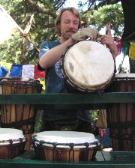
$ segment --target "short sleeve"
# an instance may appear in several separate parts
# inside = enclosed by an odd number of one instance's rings
[[[50,50],[49,46],[47,41],[42,43],[41,43],[40,47],[39,56],[40,57],[49,50]]]

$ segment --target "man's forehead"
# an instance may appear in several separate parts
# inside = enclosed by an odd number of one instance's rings
[[[70,19],[75,20],[79,20],[79,19],[75,14],[70,11],[66,10],[68,11],[64,11],[61,17],[61,19],[65,19],[63,20],[68,19],[69,20]]]

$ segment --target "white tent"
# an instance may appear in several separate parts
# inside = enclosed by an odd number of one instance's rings
[[[12,18],[0,4],[0,44],[4,42],[6,40],[18,29],[19,29],[19,26],[17,24]]]

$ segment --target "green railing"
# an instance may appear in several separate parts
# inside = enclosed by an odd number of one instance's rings
[[[79,108],[87,109],[94,108],[101,108],[106,107],[110,104],[115,103],[135,103],[135,92],[108,92],[110,93],[90,94],[37,94],[18,94],[0,95],[0,105],[5,104],[30,104],[35,106],[35,108],[40,109],[44,109],[44,108],[48,109],[52,108],[53,109],[57,109],[61,108],[66,109],[71,108],[71,107],[76,109]],[[92,161],[75,163],[55,162],[44,161],[34,160],[30,158],[24,157],[17,157],[14,159],[0,159],[0,168],[8,168],[12,167],[19,168],[60,168],[64,168],[68,167],[69,168],[88,167],[95,168],[93,167],[102,168],[113,168],[117,167],[122,168],[130,167],[135,168],[135,152],[128,151],[122,152],[110,152],[110,156],[111,156],[109,160],[97,161]]]

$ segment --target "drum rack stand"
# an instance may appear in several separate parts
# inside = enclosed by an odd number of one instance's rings
[[[135,92],[109,92],[105,93],[106,92],[102,93],[82,94],[79,93],[75,94],[68,93],[68,94],[64,93],[60,94],[4,94],[0,94],[0,105],[9,104],[26,104],[33,105],[38,109],[67,109],[72,107],[74,109],[78,109],[105,108],[110,104],[115,103],[135,103]],[[17,157],[13,159],[0,159],[0,168],[9,168],[13,167],[18,168],[54,168],[54,167],[61,168],[78,168],[82,167],[95,168],[95,167],[99,168],[118,168],[116,167],[123,168],[131,167],[134,168],[135,166],[135,152],[133,151],[116,151],[111,154],[110,160],[96,161],[88,161],[76,163],[55,162],[45,161],[34,160],[27,157]]]

